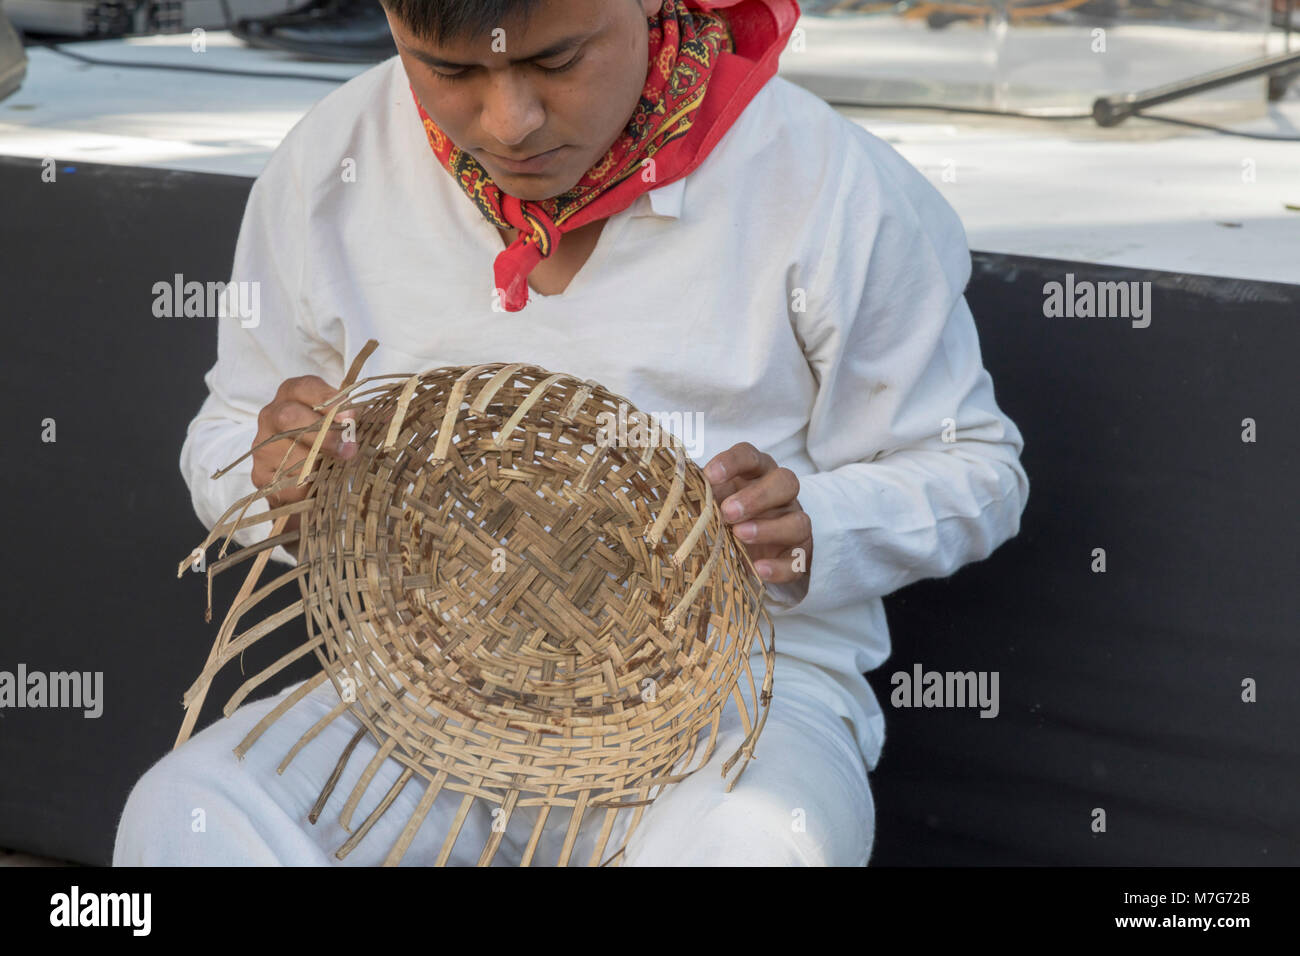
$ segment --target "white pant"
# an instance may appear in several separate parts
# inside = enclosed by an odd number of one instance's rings
[[[367,733],[357,745],[316,824],[306,818],[345,747],[360,725],[349,711],[338,717],[297,754],[283,774],[275,769],[301,735],[339,702],[334,686],[327,680],[270,726],[239,761],[232,752],[249,730],[297,684],[275,696],[246,704],[162,757],[136,784],[127,801],[116,836],[112,865],[331,865],[374,866],[384,861],[423,793],[426,782],[416,774],[360,843],[341,862],[333,854],[351,835],[339,825],[338,813],[378,747]],[[772,704],[753,757],[729,794],[719,768],[743,740],[743,730],[733,701],[728,701],[711,760],[684,781],[666,786],[644,813],[618,865],[757,865],[866,866],[874,839],[874,807],[865,764],[848,723],[798,683],[797,664],[778,654]],[[463,798],[459,792],[442,791],[400,863],[405,866],[428,865],[437,855]],[[491,830],[490,808],[476,800],[452,851],[450,865],[475,865]],[[522,806],[514,811],[492,865],[517,865],[539,810]],[[381,765],[351,817],[354,832],[405,769],[390,757]],[[557,863],[570,816],[567,808],[552,809],[532,865]],[[574,865],[589,863],[606,813],[589,809],[569,862]],[[608,857],[621,843],[634,811],[622,810],[602,856]],[[754,659],[756,685],[762,672],[761,658]]]

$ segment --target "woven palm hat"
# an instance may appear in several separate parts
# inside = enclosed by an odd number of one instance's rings
[[[424,793],[384,864],[397,865],[438,797],[460,803],[433,866],[446,864],[473,804],[485,804],[495,821],[477,862],[491,864],[511,814],[535,820],[520,863],[532,864],[549,811],[568,807],[568,826],[556,864],[568,866],[584,817],[604,813],[590,864],[618,862],[647,805],[709,760],[730,697],[746,735],[721,768],[729,792],[753,754],[773,694],[774,630],[756,569],[718,510],[709,482],[675,436],[596,382],[523,364],[499,363],[357,379],[375,340],[359,353],[337,394],[317,408],[319,423],[267,438],[269,443],[315,431],[314,446],[300,465],[283,462],[271,482],[235,503],[177,570],[206,566],[210,621],[212,576],[236,563],[253,562],[199,676],[183,697],[186,714],[175,746],[189,738],[213,677],[257,640],[301,617],[307,634],[301,645],[243,683],[223,708],[228,718],[249,693],[293,661],[314,654],[322,670],[283,699],[234,750],[240,758],[271,724],[327,679],[335,685],[340,703],[292,747],[278,771],[329,722],[349,710],[360,724],[308,817],[314,825],[357,743],[367,732],[380,748],[343,808],[339,821],[352,835],[334,854],[344,859],[408,783],[423,784]],[[396,785],[354,831],[351,815],[379,765],[390,756],[404,767]],[[267,595],[296,581],[302,600],[251,624],[245,621]],[[297,567],[264,585],[259,581],[274,546],[297,544]],[[353,430],[359,453],[346,461],[319,453],[329,428]],[[251,503],[295,484],[309,484],[305,499],[248,516]],[[275,525],[259,544],[225,555],[235,530],[268,521]],[[619,440],[608,424],[622,413],[642,440]],[[765,662],[761,693],[755,690],[749,656],[757,649]],[[616,823],[624,838],[616,851],[604,856]],[[205,562],[207,548],[225,536],[217,561]],[[690,766],[705,730],[709,733],[697,766]],[[283,531],[292,514],[300,515],[297,531]],[[344,408],[353,410],[352,424],[337,420]],[[746,681],[754,714],[739,689]]]

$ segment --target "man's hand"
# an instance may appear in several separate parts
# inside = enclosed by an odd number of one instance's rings
[[[741,442],[714,457],[704,470],[721,505],[723,517],[743,543],[761,577],[774,585],[803,579],[812,565],[812,521],[798,503],[799,480],[789,468],[778,467],[772,456],[760,452],[749,442]],[[802,549],[801,559],[797,561],[793,549]]]
[[[338,392],[338,388],[333,387],[317,376],[308,375],[285,380],[280,386],[274,399],[259,411],[257,434],[253,442],[254,446],[275,434],[313,424],[325,417],[312,409]],[[289,458],[286,464],[289,468],[300,468],[315,440],[316,432],[310,431],[301,433],[295,440],[285,439],[268,444],[253,453],[252,483],[259,488],[271,483],[288,447]],[[320,451],[345,460],[354,456],[357,448],[356,442],[343,442],[343,429],[335,427],[324,441]],[[305,484],[298,486],[292,485],[266,497],[271,508],[301,500],[308,494],[309,486]],[[283,531],[297,530],[300,514],[290,515]],[[353,416],[351,409],[336,414],[335,421],[345,421]]]

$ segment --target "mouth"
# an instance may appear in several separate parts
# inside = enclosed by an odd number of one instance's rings
[[[482,149],[481,153],[489,159],[491,163],[509,172],[517,174],[536,174],[544,172],[568,146],[563,146],[522,159],[516,159],[496,154]]]

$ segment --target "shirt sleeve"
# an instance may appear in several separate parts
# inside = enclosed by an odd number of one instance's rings
[[[807,308],[791,315],[818,388],[807,431],[807,448],[817,472],[800,476],[799,503],[812,519],[813,544],[809,573],[794,583],[771,587],[773,614],[811,614],[880,597],[919,579],[948,576],[967,562],[981,560],[1017,532],[1028,497],[1028,480],[1019,458],[1024,442],[1015,424],[996,405],[991,377],[983,366],[975,324],[963,292],[972,272],[970,254],[961,220],[940,193],[894,149],[855,125],[836,197],[825,213],[826,239],[818,257],[810,263]]]
[[[283,380],[313,373],[336,385],[341,377],[341,358],[333,348],[316,337],[303,296],[308,211],[291,133],[273,154],[249,193],[236,246],[230,283],[248,283],[243,301],[254,306],[246,313],[217,317],[217,361],[204,377],[209,393],[188,428],[180,456],[180,469],[190,491],[195,513],[209,531],[236,501],[253,491],[251,456],[220,478],[210,477],[250,449],[257,434],[259,411],[273,399]],[[269,538],[272,521],[237,530],[234,540],[247,547]],[[273,549],[271,558],[292,565],[297,561],[283,546]],[[260,498],[248,506],[248,516],[267,512],[268,504]]]

